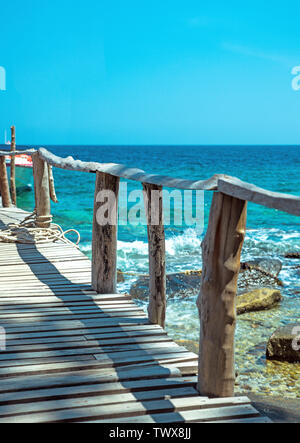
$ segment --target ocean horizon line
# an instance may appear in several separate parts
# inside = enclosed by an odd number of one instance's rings
[[[18,143],[17,146],[24,147],[89,147],[101,147],[99,148],[107,147],[122,147],[126,148],[128,147],[141,148],[164,147],[168,148],[181,147],[201,148],[202,147],[206,148],[227,147],[245,147],[249,148],[268,147],[274,148],[275,147],[300,148],[300,144],[156,144],[93,144],[62,144],[64,143],[57,144],[39,143],[41,144],[22,143]],[[0,143],[0,147],[4,147],[8,150],[8,146]]]

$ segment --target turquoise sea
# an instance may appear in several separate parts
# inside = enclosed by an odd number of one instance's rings
[[[277,257],[283,262],[283,268],[279,276],[284,283],[283,293],[284,299],[278,308],[268,311],[240,316],[238,320],[236,351],[236,364],[240,375],[238,380],[240,392],[252,390],[256,392],[270,393],[294,397],[300,396],[300,365],[276,364],[265,360],[265,349],[268,338],[278,326],[298,321],[300,309],[299,260],[290,260],[283,258],[286,252],[300,252],[300,218],[250,203],[248,212],[247,235],[243,251],[243,261],[255,257]],[[88,146],[84,147],[70,146],[44,146],[61,157],[71,156],[86,161],[112,162],[140,168],[148,172],[190,179],[205,179],[217,173],[223,173],[234,176],[270,190],[300,195],[300,146]],[[80,247],[85,254],[91,254],[92,217],[95,175],[55,169],[54,173],[59,203],[51,207],[56,222],[66,229],[72,227],[79,230],[82,238]],[[166,229],[167,265],[168,272],[201,268],[201,245],[202,237],[193,226],[175,226],[171,223]],[[145,226],[134,226],[128,225],[119,227],[118,266],[122,271],[137,274],[148,272],[148,262],[147,235]],[[167,326],[170,335],[178,340],[198,341],[199,329],[198,317],[194,296],[183,299],[174,299],[168,303]],[[32,192],[19,197],[18,206],[31,211],[34,205]],[[212,192],[205,192],[203,209],[206,227],[208,218]],[[119,289],[123,291],[128,290],[132,281],[137,277],[131,276]],[[128,191],[141,188],[139,183],[128,182]]]

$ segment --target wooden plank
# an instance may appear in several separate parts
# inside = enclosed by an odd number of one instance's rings
[[[23,303],[21,302],[10,305],[10,304],[5,305],[0,302],[0,310],[5,313],[6,311],[11,313],[16,312],[16,313],[21,312],[27,313],[34,312],[32,313],[45,312],[51,312],[58,308],[58,313],[67,310],[74,310],[74,311],[92,307],[97,308],[100,310],[106,308],[112,310],[118,310],[118,308],[137,307],[137,305],[131,300],[124,301],[120,300],[112,301],[100,301],[100,302],[87,299],[86,300],[70,302],[58,299],[56,300],[54,299],[52,303],[30,304]]]
[[[23,318],[28,319],[33,318],[37,316],[51,316],[55,315],[57,316],[70,314],[75,314],[86,313],[88,312],[105,314],[116,313],[116,312],[121,313],[136,311],[144,312],[133,303],[125,304],[107,305],[108,307],[104,305],[90,304],[81,304],[64,308],[61,306],[55,307],[50,307],[42,308],[38,310],[34,310],[34,308],[23,309],[20,307],[17,309],[6,309],[2,311],[1,318]]]
[[[111,305],[97,305],[96,303],[92,303],[88,305],[82,305],[70,307],[64,307],[62,305],[58,307],[48,308],[47,307],[23,309],[22,305],[20,308],[11,309],[7,309],[0,315],[0,319],[5,318],[16,318],[20,317],[29,318],[37,316],[65,315],[69,313],[96,312],[103,314],[112,313],[121,313],[135,311],[145,312],[134,303],[130,303]]]
[[[90,272],[91,268],[90,264],[82,260],[77,260],[77,263],[74,261],[72,265],[67,262],[61,262],[56,264],[50,268],[46,266],[44,267],[33,265],[29,266],[29,265],[22,266],[15,263],[13,266],[9,266],[1,267],[0,275],[1,281],[4,279],[11,279],[13,276],[6,274],[12,270],[17,277],[25,276],[27,277],[47,275],[58,274],[62,272],[67,273],[74,273],[79,271]]]
[[[129,344],[130,345],[146,343],[155,343],[172,342],[172,340],[165,335],[160,336],[156,335],[154,336],[138,337],[134,337],[122,338],[118,337],[114,339],[103,339],[93,340],[69,341],[61,343],[49,343],[27,344],[9,345],[6,350],[5,354],[16,352],[43,351],[66,349],[70,349],[75,348],[75,349],[96,347],[100,347]]]
[[[51,322],[45,323],[41,325],[34,323],[21,323],[18,325],[10,325],[6,326],[6,333],[10,334],[11,333],[35,332],[58,331],[69,330],[73,330],[85,328],[104,328],[116,326],[122,327],[124,326],[145,325],[149,324],[149,320],[147,318],[131,317],[121,317],[113,319],[112,317],[110,320],[104,319],[94,320],[96,319],[80,321],[76,320],[70,320],[67,322]]]
[[[166,368],[161,365],[152,366],[140,369],[138,367],[131,369],[127,368],[123,372],[121,367],[116,371],[110,371],[105,373],[104,376],[99,370],[100,364],[99,361],[96,369],[75,371],[71,372],[67,375],[63,373],[52,375],[36,375],[28,376],[22,380],[20,377],[4,379],[1,380],[0,391],[4,396],[4,403],[6,395],[10,392],[17,392],[41,389],[45,388],[47,389],[51,388],[80,386],[92,384],[109,383],[117,381],[142,380],[165,378],[181,377],[180,369],[174,368]]]
[[[36,281],[45,283],[49,281],[50,282],[58,280],[59,281],[63,279],[67,279],[71,281],[82,280],[88,281],[90,274],[90,270],[80,270],[80,276],[78,276],[78,270],[74,269],[73,270],[67,271],[67,270],[59,272],[60,271],[49,271],[49,273],[41,273],[21,274],[15,273],[15,275],[7,276],[0,276],[1,280],[1,286],[7,284],[11,284],[12,282],[19,283],[23,283],[23,288],[25,283],[30,285],[33,281],[35,283]]]
[[[82,261],[87,262],[88,258],[83,255],[69,252],[65,252],[55,249],[56,255],[54,252],[50,253],[38,250],[29,254],[22,252],[22,250],[18,251],[18,255],[11,254],[7,251],[3,251],[7,256],[7,260],[1,259],[1,265],[5,267],[14,265],[18,266],[31,265],[46,265],[50,262],[55,263],[67,264],[73,262],[80,262]],[[73,247],[73,248],[75,252],[75,247]]]
[[[28,415],[33,413],[51,411],[58,411],[71,408],[89,407],[117,404],[121,407],[123,403],[165,399],[167,397],[172,398],[170,399],[198,395],[197,391],[191,387],[182,387],[172,388],[172,386],[167,386],[160,390],[144,391],[125,393],[123,389],[120,393],[114,394],[110,391],[108,395],[104,395],[103,390],[96,390],[94,384],[90,389],[90,396],[84,391],[84,397],[74,398],[75,396],[71,398],[57,399],[45,401],[40,401],[22,404],[16,404],[1,406],[0,404],[0,417],[14,416],[24,414]]]
[[[117,319],[122,315],[124,317],[126,316],[127,319],[131,318],[143,318],[147,319],[147,317],[142,310],[136,310],[132,312],[128,311],[118,312],[120,313],[101,314],[100,312],[94,313],[86,313],[88,314],[80,313],[70,313],[67,315],[47,316],[43,316],[24,318],[21,317],[8,319],[8,318],[0,320],[4,328],[8,324],[10,327],[25,324],[29,322],[33,325],[33,323],[40,324],[59,321],[64,321],[81,320],[81,321],[94,319],[98,320],[102,319],[106,320]]]
[[[63,290],[60,292],[63,292],[65,288],[66,288],[72,284],[73,288],[84,289],[89,289],[89,282],[87,281],[82,281],[75,283],[77,284],[70,282],[72,281],[55,282],[51,282],[51,286],[48,285],[41,282],[37,281],[27,285],[27,289],[26,290],[38,289],[43,288],[50,289],[55,292],[56,292],[57,288]],[[12,293],[11,285],[3,284],[5,285],[0,285],[0,290],[7,291],[11,291]],[[14,284],[13,292],[19,291],[20,293],[23,289],[23,288],[22,284],[16,284],[15,286]],[[1,294],[3,298],[4,295]]]
[[[263,423],[268,424],[273,423],[272,420],[266,417],[252,417],[254,418],[249,417],[251,418],[232,419],[229,418],[228,420],[219,420],[211,422],[209,423],[218,424],[234,424],[232,423],[241,424],[259,423]]]
[[[75,371],[82,371],[96,369],[99,374],[104,372],[111,374],[113,371],[128,370],[135,368],[164,366],[166,368],[179,370],[184,379],[197,375],[197,358],[189,353],[175,353],[171,355],[161,354],[153,354],[153,358],[141,356],[136,356],[134,360],[126,361],[124,355],[116,361],[112,361],[108,359],[100,361],[96,361],[93,356],[65,357],[65,358],[41,360],[42,359],[32,359],[24,363],[24,361],[13,361],[11,365],[0,365],[0,376],[1,380],[14,378],[16,377],[21,378],[34,375],[68,374]],[[185,365],[187,362],[189,365],[187,370]],[[5,362],[0,362],[2,364]]]
[[[67,245],[63,243],[59,242],[52,243],[46,245],[44,248],[42,244],[33,244],[28,248],[24,248],[24,244],[16,244],[19,246],[12,248],[11,244],[5,244],[1,249],[6,252],[9,257],[14,258],[18,260],[25,257],[40,258],[45,258],[49,256],[55,257],[55,252],[60,253],[60,257],[65,258],[63,257],[69,258],[73,257],[88,260],[88,257],[79,249],[75,248],[74,245]],[[23,217],[30,215],[27,213],[25,213]]]
[[[29,305],[23,304],[21,303],[17,305],[0,305],[0,312],[3,312],[3,315],[8,314],[18,314],[22,313],[29,314],[60,313],[72,311],[73,312],[77,312],[81,311],[85,309],[98,310],[103,310],[103,312],[121,310],[119,309],[137,307],[135,303],[131,301],[127,301],[125,304],[120,301],[114,302],[104,302],[100,303],[96,302],[86,302],[72,303],[68,304],[61,301],[61,303],[53,303],[38,305],[33,304]]]
[[[66,362],[81,361],[79,362],[86,361],[96,361],[94,355],[90,354],[86,354],[84,355],[72,355],[70,356],[66,355],[57,357],[41,358],[33,358],[26,360],[6,360],[0,361],[0,368],[6,370],[7,372],[7,368],[12,367],[10,368],[23,367],[33,365],[42,365],[47,363],[51,363],[56,364],[54,363],[60,362],[64,363]]]
[[[90,279],[84,275],[72,278],[66,278],[60,274],[58,274],[53,277],[55,278],[48,277],[50,278],[45,278],[46,281],[40,279],[34,276],[30,279],[26,285],[26,287],[30,288],[41,287],[49,287],[51,283],[51,290],[55,287],[67,286],[73,284],[78,287],[90,286]],[[14,287],[20,289],[20,293],[24,286],[22,286],[22,281],[16,281]],[[3,289],[11,287],[11,282],[3,282],[0,286]],[[46,282],[49,281],[49,284]]]
[[[178,362],[193,358],[187,351],[182,353],[164,354],[153,354],[154,358],[150,359],[144,357],[143,355],[139,356],[134,355],[135,360],[127,361],[125,354],[116,362],[112,362],[108,360],[97,361],[94,357],[89,356],[73,357],[55,359],[51,362],[46,362],[41,360],[35,359],[28,360],[27,363],[15,361],[11,364],[5,367],[0,367],[0,376],[1,380],[6,379],[25,377],[36,375],[47,375],[65,373],[70,373],[78,371],[97,370],[98,375],[104,371],[112,375],[115,371],[132,370],[133,366],[137,369],[142,367],[146,362],[148,366],[155,366],[162,365],[167,369],[174,369],[174,366],[169,364],[175,361]],[[115,364],[117,369],[113,368]]]
[[[198,374],[198,356],[195,354],[191,353],[189,354],[182,354],[182,357],[168,358],[166,358],[163,362],[164,366],[170,368],[175,367],[180,370],[181,373],[183,377],[190,376],[194,376]],[[139,363],[139,367],[142,366],[148,366],[153,364],[150,362],[145,362],[143,363]],[[121,367],[126,367],[126,365],[125,365]]]
[[[102,340],[109,339],[115,341],[119,338],[122,339],[127,339],[128,341],[133,338],[146,337],[154,340],[158,337],[167,337],[166,333],[158,331],[133,331],[132,333],[120,332],[116,332],[108,334],[100,334],[80,335],[60,336],[46,337],[48,338],[41,337],[37,334],[35,337],[31,338],[23,339],[19,337],[16,339],[10,339],[6,341],[6,346],[8,351],[10,351],[12,346],[21,346],[42,344],[61,343],[66,343],[74,341],[92,340],[97,339],[102,345]]]
[[[207,420],[214,418],[218,418],[231,415],[239,417],[244,416],[253,416],[258,415],[257,411],[248,404],[244,405],[244,402],[249,403],[248,399],[242,400],[240,406],[231,406],[206,409],[201,410],[201,408],[208,407],[212,402],[197,396],[193,397],[181,398],[175,398],[168,400],[159,400],[139,402],[131,402],[122,404],[122,408],[115,404],[102,406],[96,406],[84,408],[75,408],[60,410],[59,412],[51,411],[47,412],[35,413],[28,415],[19,415],[15,417],[0,418],[0,423],[6,422],[11,423],[17,422],[20,423],[28,423],[69,422],[83,420],[89,420],[99,418],[111,418],[113,417],[121,419],[135,415],[143,416],[149,413],[154,414],[171,412],[178,412],[178,416],[182,415],[181,413],[185,411],[197,411],[198,419]],[[238,400],[234,399],[235,404],[238,404]],[[223,401],[227,406],[228,402]]]
[[[70,302],[93,301],[97,302],[108,301],[121,301],[132,300],[130,296],[123,294],[99,295],[93,291],[75,291],[73,292],[68,289],[68,290],[53,294],[47,293],[43,296],[42,291],[38,291],[36,296],[32,294],[28,296],[26,294],[18,296],[17,297],[10,294],[5,295],[1,292],[0,300],[0,304],[5,303],[13,304],[28,303],[33,303],[37,304],[44,303],[61,302],[66,303]]]
[[[20,360],[24,361],[29,359],[44,358],[71,356],[92,355],[101,360],[105,355],[109,357],[109,354],[117,350],[111,346],[105,349],[94,347],[72,349],[68,349],[52,351],[45,351],[19,352],[17,353],[1,352],[0,357],[0,361],[5,361]],[[186,352],[185,348],[181,348],[172,342],[168,341],[166,342],[150,343],[126,345],[121,346],[117,346],[118,352],[126,352],[128,356],[130,350],[137,352],[135,353],[141,352],[146,355],[148,350],[150,355],[155,352],[164,348],[164,352],[171,353],[173,348],[180,353],[180,349]]]
[[[102,318],[117,317],[121,315],[125,315],[129,316],[136,315],[144,315],[144,311],[136,306],[130,307],[123,307],[112,309],[106,309],[95,306],[96,307],[88,307],[80,309],[75,310],[71,309],[67,309],[61,312],[56,312],[55,310],[51,312],[19,313],[6,313],[0,316],[0,322],[4,324],[9,323],[25,321],[25,322],[29,320],[32,322],[37,321],[39,322],[44,321],[67,320],[73,318],[73,317],[78,318]],[[87,314],[92,314],[90,315],[86,317]]]
[[[68,298],[61,297],[49,296],[49,300],[45,300],[45,296],[40,298],[37,296],[27,299],[23,297],[19,298],[14,297],[11,301],[7,300],[3,303],[3,299],[0,299],[0,308],[4,310],[17,310],[24,309],[25,311],[30,310],[37,310],[50,309],[54,307],[61,308],[78,307],[87,305],[96,306],[110,306],[112,307],[137,305],[129,296],[120,294],[118,298],[112,299],[107,299],[103,298],[99,300],[95,297],[93,299],[89,297],[84,297],[82,296],[79,300],[69,301]]]
[[[132,333],[140,331],[140,332],[145,331],[151,333],[157,332],[160,333],[165,333],[163,329],[156,325],[144,324],[146,325],[132,325],[119,327],[118,324],[112,327],[102,328],[85,328],[73,330],[58,330],[54,329],[54,331],[44,332],[37,331],[28,333],[24,332],[20,333],[8,333],[7,331],[6,338],[8,346],[11,340],[27,339],[28,340],[40,339],[54,337],[58,339],[61,337],[70,337],[78,335],[83,335],[88,338],[98,337],[100,338],[106,334],[120,334],[128,332],[130,334],[131,330]]]
[[[194,381],[184,381],[181,377],[141,379],[126,379],[129,373],[121,370],[120,374],[116,373],[111,374],[115,378],[107,381],[108,374],[104,374],[102,370],[102,382],[96,383],[72,386],[72,390],[67,386],[40,389],[36,389],[18,392],[13,392],[0,394],[0,406],[22,404],[28,405],[31,401],[33,403],[46,401],[50,400],[71,399],[82,397],[98,396],[102,395],[128,393],[133,392],[158,390],[164,388],[178,389],[185,387],[195,387]]]
[[[6,349],[11,352],[12,346],[23,346],[30,345],[45,344],[43,345],[54,343],[52,344],[75,342],[80,342],[85,340],[86,338],[85,337],[81,335],[75,336],[75,335],[67,337],[58,337],[46,338],[38,337],[38,334],[35,338],[25,339],[20,339],[20,338],[13,340],[7,340],[6,343]]]
[[[35,269],[29,266],[28,269],[19,267],[16,263],[13,267],[15,269],[8,268],[4,269],[0,276],[2,282],[11,281],[13,276],[6,273],[10,271],[14,271],[16,276],[19,280],[22,276],[23,277],[30,281],[30,280],[43,277],[45,278],[49,277],[53,277],[51,278],[63,276],[70,273],[71,277],[74,273],[79,272],[85,276],[90,273],[90,267],[81,263],[83,262],[79,260],[80,266],[75,266],[71,267],[71,264],[64,262],[64,266],[52,264],[48,266],[47,264],[44,268]]]
[[[247,405],[243,406],[230,406],[214,408],[193,410],[194,411],[181,411],[166,413],[153,413],[150,415],[144,415],[134,416],[127,418],[122,418],[122,423],[177,423],[204,423],[215,422],[221,420],[239,418],[259,418],[259,414],[251,405]],[[120,418],[115,419],[105,418],[105,420],[97,419],[91,420],[85,419],[84,423],[120,423]],[[84,420],[77,420],[80,422]]]

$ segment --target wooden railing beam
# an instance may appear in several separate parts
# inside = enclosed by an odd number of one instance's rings
[[[150,277],[149,288],[149,305],[148,309],[149,319],[153,324],[157,324],[163,327],[165,326],[166,310],[166,274],[165,251],[165,234],[163,220],[163,206],[162,187],[150,184],[143,184],[145,204],[147,220],[149,255],[149,273]]]
[[[99,172],[96,175],[96,179],[94,205],[93,232],[92,247],[92,286],[95,291],[100,294],[111,294],[116,293],[117,279],[117,243],[118,221],[118,208],[119,178]]]
[[[110,163],[86,162],[75,160],[72,157],[62,158],[55,155],[43,148],[39,148],[40,157],[50,165],[61,169],[91,173],[101,172],[107,174],[117,177],[160,186],[188,190],[201,190],[218,191],[230,196],[243,200],[248,201],[295,215],[300,216],[300,196],[270,191],[242,181],[236,178],[223,174],[217,174],[205,180],[189,180],[165,176],[150,174],[140,169],[125,166],[125,165]],[[32,155],[34,150],[18,151],[16,154],[22,153]],[[0,155],[7,155],[7,152],[0,151]]]
[[[213,397],[232,397],[234,393],[235,376],[234,359],[234,342],[236,323],[236,304],[237,282],[240,269],[240,258],[246,230],[247,202],[221,193],[215,193],[212,202],[208,229],[202,245],[203,255],[203,268],[201,292],[197,302],[199,310],[201,331],[200,335],[198,388],[201,395]]]

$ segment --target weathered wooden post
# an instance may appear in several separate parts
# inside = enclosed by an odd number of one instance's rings
[[[36,211],[36,226],[42,228],[49,228],[52,220],[51,211],[50,197],[49,184],[48,167],[46,162],[40,158],[39,153],[37,152],[32,155],[33,164],[34,186],[35,195]]]
[[[17,204],[16,183],[15,168],[15,156],[11,156],[10,171],[10,187],[12,204],[15,205]],[[11,126],[11,152],[15,152],[16,150],[16,141],[15,126]]]
[[[119,178],[105,173],[97,172],[96,179],[94,205],[92,251],[92,288],[100,294],[112,294],[116,293],[117,279],[117,243],[118,221],[118,212]]]
[[[11,206],[11,202],[9,186],[8,179],[6,163],[5,156],[0,156],[0,188],[2,200],[2,204],[4,208],[7,208]]]
[[[149,272],[150,276],[149,291],[150,300],[148,309],[149,319],[153,324],[157,324],[163,327],[165,326],[166,308],[166,275],[165,252],[165,236],[163,220],[163,206],[162,187],[150,184],[143,184],[145,205],[146,211],[148,230],[149,260]]]
[[[236,322],[236,304],[237,282],[240,269],[240,258],[246,230],[247,202],[221,193],[215,193],[213,199],[210,215],[208,230],[202,246],[203,252],[203,271],[201,292],[197,303],[199,309],[201,328],[200,344],[198,388],[201,395],[216,397],[230,397],[234,395],[235,374],[234,361],[234,341]]]

